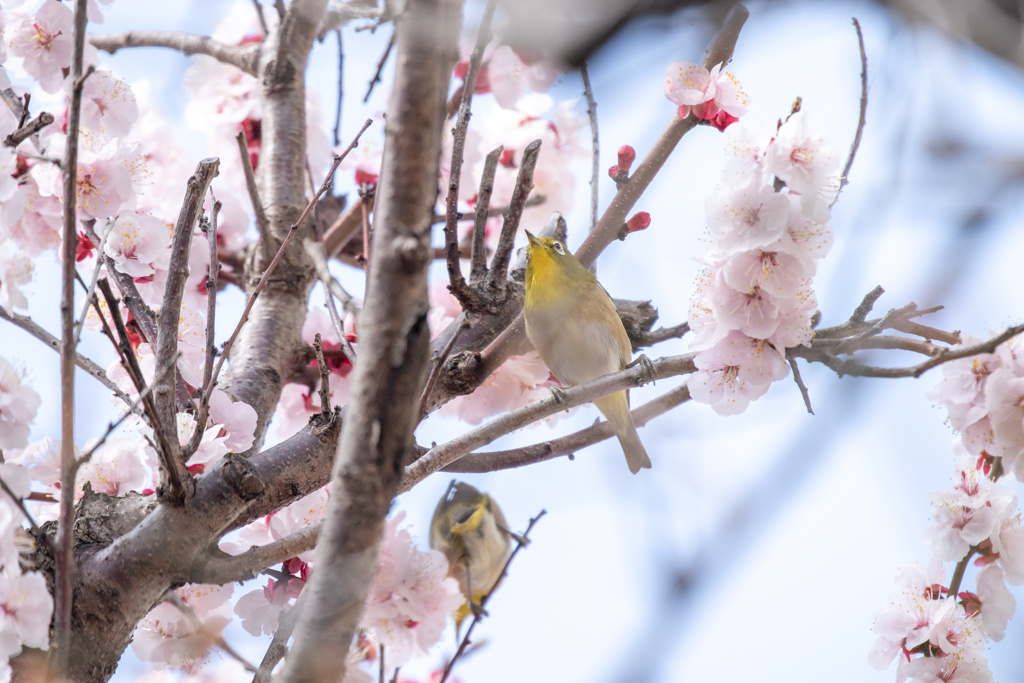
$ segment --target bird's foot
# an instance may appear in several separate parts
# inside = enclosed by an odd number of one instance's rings
[[[556,404],[564,406],[567,413],[569,409],[566,405],[567,403],[565,392],[561,387],[555,386],[550,387],[550,392]]]
[[[529,544],[529,539],[508,529],[501,524],[497,524],[498,528],[503,532],[516,541],[522,546],[525,546]]]
[[[476,619],[481,619],[484,617],[489,616],[489,614],[485,608],[481,605],[474,601],[470,601],[470,608],[472,613]]]
[[[649,382],[654,382],[656,378],[656,371],[652,361],[646,355],[641,354],[632,362],[625,367],[630,368],[639,365],[643,372],[638,376],[636,383],[638,387]]]

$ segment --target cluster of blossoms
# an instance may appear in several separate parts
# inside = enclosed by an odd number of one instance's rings
[[[823,139],[815,122],[805,112],[796,112],[780,126],[771,125],[750,129],[725,122],[727,161],[721,185],[707,198],[705,206],[711,242],[689,311],[689,322],[694,335],[689,348],[699,352],[694,361],[698,370],[687,379],[692,397],[723,415],[738,414],[767,391],[771,383],[789,375],[784,349],[805,343],[812,337],[811,318],[817,303],[811,284],[817,262],[831,247],[830,207],[839,188],[839,157]],[[679,114],[710,117],[726,112],[741,112],[747,100],[733,77],[716,69],[704,77],[696,66],[682,63],[670,65],[665,88],[672,102],[682,102]]]
[[[984,353],[943,364],[943,378],[928,396],[947,407],[949,423],[959,435],[953,445],[959,462],[954,487],[930,492],[935,523],[926,531],[925,540],[932,548],[932,561],[928,571],[915,564],[901,567],[889,606],[876,615],[875,630],[879,637],[870,655],[870,663],[881,671],[897,659],[897,681],[986,683],[993,680],[982,653],[985,640],[1001,641],[1017,604],[1005,584],[1024,585],[1024,530],[1015,493],[1001,482],[1013,476],[1024,481],[1024,348],[1018,338],[1001,344],[993,353]],[[959,586],[943,587],[946,577],[945,563],[957,563],[960,578],[972,556],[977,567],[974,591],[959,591]],[[965,334],[962,345],[970,347],[984,340]]]
[[[897,659],[897,683],[909,679],[917,683],[933,681],[983,683],[993,680],[982,651],[987,640],[1001,641],[1017,604],[1004,583],[1024,584],[1024,532],[1014,491],[998,482],[1001,463],[986,456],[971,455],[957,439],[954,446],[959,462],[953,488],[932,491],[929,496],[933,504],[934,524],[926,531],[925,540],[931,547],[932,556],[928,571],[916,564],[905,565],[897,572],[896,587],[890,597],[890,605],[876,614],[875,631],[878,637],[868,659],[878,670],[885,670]],[[977,554],[974,564],[982,569],[975,575],[975,591],[960,590],[960,581],[969,560]],[[947,562],[957,563],[952,585],[946,587]]]

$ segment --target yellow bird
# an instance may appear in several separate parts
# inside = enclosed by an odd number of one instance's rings
[[[566,386],[579,385],[630,366],[632,346],[612,300],[593,274],[559,241],[551,237],[536,237],[527,231],[528,240],[524,311],[527,335],[553,374]],[[630,471],[635,474],[642,468],[651,468],[651,461],[637,433],[629,407],[628,390],[622,390],[593,401],[606,418],[622,446]]]
[[[516,535],[509,531],[502,511],[494,500],[471,485],[453,480],[435,510],[431,524],[431,547],[444,553],[449,563],[449,575],[457,580],[467,601],[456,613],[456,623],[460,624],[469,613],[476,610],[481,601],[496,585],[512,552],[510,539]]]

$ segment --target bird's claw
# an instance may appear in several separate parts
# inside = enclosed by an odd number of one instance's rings
[[[641,354],[632,362],[626,367],[629,368],[639,365],[642,370],[636,381],[637,386],[641,386],[649,382],[654,382],[656,378],[656,371],[653,363],[645,354]]]
[[[561,387],[555,386],[550,387],[550,392],[554,401],[559,405],[565,406],[567,402],[565,391]],[[568,412],[569,408],[565,407],[566,412]]]
[[[470,601],[470,607],[471,611],[475,618],[480,619],[489,615],[486,609],[481,605],[474,601]]]

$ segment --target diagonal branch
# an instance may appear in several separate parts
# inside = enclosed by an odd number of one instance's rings
[[[531,423],[572,407],[592,402],[596,399],[614,392],[645,384],[650,381],[695,372],[693,361],[695,353],[660,358],[653,361],[654,374],[641,365],[604,376],[589,382],[565,389],[557,396],[553,395],[497,417],[474,429],[444,444],[435,447],[406,468],[399,491],[407,491],[430,474],[446,467],[472,451]]]
[[[0,318],[4,319],[21,328],[51,348],[59,353],[61,349],[61,341],[36,323],[31,318],[14,313],[8,313],[4,308],[0,306]],[[106,376],[106,371],[93,361],[86,357],[76,352],[75,357],[75,364],[100,382],[109,389],[128,406],[132,404],[131,398],[126,394],[111,380]]]
[[[483,281],[487,274],[486,223],[490,215],[490,203],[498,163],[504,147],[500,146],[488,154],[485,160],[478,193],[472,238],[470,282],[475,286]]]
[[[426,377],[429,331],[427,324],[427,271],[431,261],[430,224],[436,193],[445,94],[455,60],[461,3],[456,0],[410,0],[396,20],[396,72],[387,111],[387,135],[380,183],[378,189],[365,304],[360,315],[360,352],[344,426],[332,474],[332,491],[316,556],[317,568],[303,592],[310,594],[295,627],[294,642],[280,679],[285,683],[343,679],[346,659],[377,566],[383,525],[402,473],[403,458],[414,444],[413,433],[419,419],[418,402]]]
[[[74,505],[75,467],[74,441],[75,411],[74,398],[75,360],[74,293],[77,235],[75,228],[78,196],[78,151],[83,82],[83,58],[86,24],[86,0],[76,0],[70,78],[72,85],[68,106],[67,141],[63,169],[63,202],[62,221],[63,229],[62,262],[60,375],[61,381],[61,488],[67,494],[61,497],[57,539],[58,551],[55,558],[54,640],[57,645],[50,661],[51,674],[62,680],[68,672],[72,625],[72,606],[74,582]]]
[[[453,130],[453,141],[448,190],[446,201],[446,219],[444,227],[445,252],[451,291],[464,308],[476,302],[461,272],[461,252],[458,247],[457,224],[459,216],[458,203],[462,168],[465,157],[465,147],[472,102],[481,65],[484,49],[491,39],[491,24],[496,6],[496,0],[488,0],[478,32],[474,49],[469,62],[456,124]]]
[[[616,436],[607,421],[601,421],[587,428],[566,436],[525,447],[503,451],[475,452],[464,456],[443,469],[447,472],[470,473],[483,473],[526,466],[562,456],[569,456],[572,460],[575,453],[585,448]],[[655,418],[690,400],[689,388],[685,384],[633,410],[632,415],[636,427],[642,427]]]
[[[131,31],[125,33],[98,35],[88,37],[93,46],[100,50],[113,54],[121,49],[139,47],[160,47],[174,49],[187,55],[200,54],[209,56],[223,63],[234,66],[253,76],[258,76],[256,69],[261,45],[230,46],[209,37],[174,31]]]

